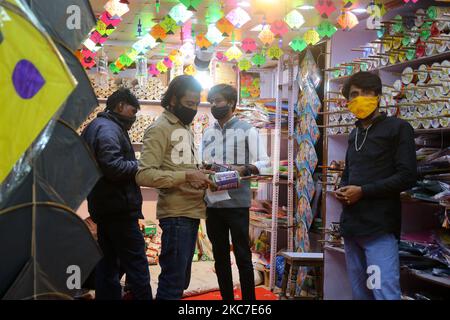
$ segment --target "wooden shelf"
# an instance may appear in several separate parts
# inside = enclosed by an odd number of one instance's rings
[[[342,248],[337,247],[329,245],[325,245],[324,248],[324,249],[328,251],[337,252],[343,254],[345,254],[345,250]]]
[[[422,271],[406,268],[402,268],[402,270],[405,270],[408,274],[412,275],[417,278],[434,284],[444,286],[450,288],[450,277],[438,277],[431,274],[426,273]]]
[[[447,128],[441,128],[423,129],[416,129],[414,130],[415,134],[437,133],[450,133],[450,127],[445,127]],[[342,134],[327,134],[327,137],[331,138],[336,137],[348,137],[349,135],[349,133],[346,133]]]
[[[437,62],[446,58],[450,58],[450,52],[446,50],[446,52],[429,56],[427,56],[412,60],[385,66],[380,67],[376,69],[369,70],[369,72],[377,73],[378,71],[395,72],[401,72],[404,68],[408,67],[416,68],[420,66],[420,64]],[[332,78],[328,81],[341,84],[347,80],[352,76],[350,75],[336,78]]]

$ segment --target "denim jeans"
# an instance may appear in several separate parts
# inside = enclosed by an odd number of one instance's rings
[[[191,275],[191,267],[197,239],[199,224],[200,220],[184,217],[176,217],[174,218],[168,218],[160,219],[159,223],[162,230],[161,249],[161,253],[159,257],[159,263],[161,267],[161,273],[159,276],[156,300],[177,300],[182,298],[183,292],[189,286]]]
[[[122,297],[122,289],[120,283],[120,277],[126,272],[126,278],[131,290],[134,299],[141,300],[151,300],[152,296],[150,284],[150,278],[148,262],[145,252],[145,242],[137,220],[120,220],[101,223],[97,224],[98,243],[103,252],[103,256],[96,268],[96,300],[120,300]]]
[[[383,235],[359,237],[344,237],[347,270],[352,290],[353,299],[358,300],[397,300],[401,299],[401,294],[399,278],[400,274],[398,245],[398,241],[393,234],[383,234]]]

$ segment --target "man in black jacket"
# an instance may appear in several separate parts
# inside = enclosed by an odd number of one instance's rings
[[[344,205],[341,217],[341,232],[344,238],[346,262],[354,299],[362,299],[393,300],[400,299],[398,240],[401,228],[401,210],[400,193],[416,184],[416,154],[413,129],[407,121],[394,117],[388,117],[378,109],[382,86],[381,80],[377,75],[367,72],[359,72],[352,76],[344,86],[342,92],[348,102],[348,109],[357,117],[356,127],[349,136],[345,167],[341,183],[341,188],[336,191],[336,197]]]
[[[129,130],[136,119],[136,114],[140,107],[137,98],[127,89],[119,89],[107,99],[105,112],[99,113],[96,119],[91,122],[83,132],[82,136],[93,152],[103,175],[94,187],[88,197],[88,209],[93,220],[97,225],[98,242],[103,252],[103,257],[97,266],[96,273],[96,299],[119,300],[122,296],[120,281],[121,270],[125,271],[134,298],[144,300],[152,298],[147,258],[145,252],[145,242],[138,223],[138,219],[143,219],[142,210],[142,196],[140,190],[135,181],[135,177],[138,167],[138,163],[127,131]]]

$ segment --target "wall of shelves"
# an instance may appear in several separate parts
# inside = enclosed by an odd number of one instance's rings
[[[324,252],[325,267],[324,272],[324,299],[351,299],[351,290],[346,269],[344,250],[341,248],[324,245]],[[372,31],[344,32],[339,30],[329,42],[327,52],[331,53],[328,58],[327,68],[332,68],[337,64],[349,62],[353,59],[361,57],[361,52],[350,50],[357,47],[363,46],[376,38],[376,33]],[[409,199],[402,199],[402,233],[413,232],[439,227],[439,220],[435,213],[440,209],[439,204]],[[446,52],[413,60],[380,67],[370,71],[379,75],[384,85],[392,85],[393,81],[400,78],[400,74],[404,68],[409,66],[416,70],[421,64],[430,64],[450,58],[450,50]],[[323,163],[330,165],[332,160],[344,160],[348,142],[349,133],[330,134],[323,127],[324,143],[324,152]],[[437,291],[441,290],[441,287],[447,287],[450,282],[450,278],[441,278],[425,274],[412,270],[407,270],[406,274],[402,273],[402,289],[420,285],[414,281],[425,281],[428,285],[437,286]],[[325,217],[324,226],[329,229],[331,222],[339,222],[342,209],[341,204],[337,201],[332,193],[324,191],[323,202]],[[392,10],[382,19],[386,21],[393,18],[397,13],[404,16],[413,15],[418,7],[428,7],[431,3],[411,5]],[[339,91],[350,76],[332,78],[331,73],[327,72],[325,78],[325,91]],[[416,136],[423,134],[441,135],[443,139],[450,133],[450,127],[445,128],[415,129]],[[326,112],[324,118],[325,127],[329,123]],[[323,112],[328,111],[327,103],[325,103]],[[432,5],[440,6],[439,2]],[[324,170],[324,175],[328,171]],[[325,190],[327,185],[323,185]],[[359,22],[365,24],[365,21]]]

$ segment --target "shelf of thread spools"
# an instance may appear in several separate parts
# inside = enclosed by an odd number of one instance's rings
[[[442,60],[450,56],[450,7],[439,7],[431,6],[427,10],[421,9],[417,10],[415,17],[407,18],[397,15],[393,20],[381,22],[381,26],[377,29],[367,29],[377,32],[377,39],[357,48],[352,49],[352,51],[361,52],[363,57],[351,61],[339,64],[331,68],[324,70],[330,73],[329,76],[331,82],[343,83],[346,80],[353,74],[360,71],[370,71],[375,72],[383,70],[388,72],[401,70],[407,66],[416,67],[420,64]]]
[[[383,84],[382,95],[380,101],[380,109],[389,116],[396,116],[406,120],[410,123],[415,130],[431,131],[448,130],[450,125],[450,63],[447,59],[440,63],[436,62],[431,65],[422,64],[415,70],[410,67],[406,67],[402,72],[398,74],[401,78],[394,81],[392,85]],[[352,129],[356,120],[354,116],[346,109],[346,101],[339,91],[327,91],[328,96],[324,101],[327,105],[326,111],[320,113],[328,117],[327,125],[319,126],[326,128],[328,135],[348,134]]]

